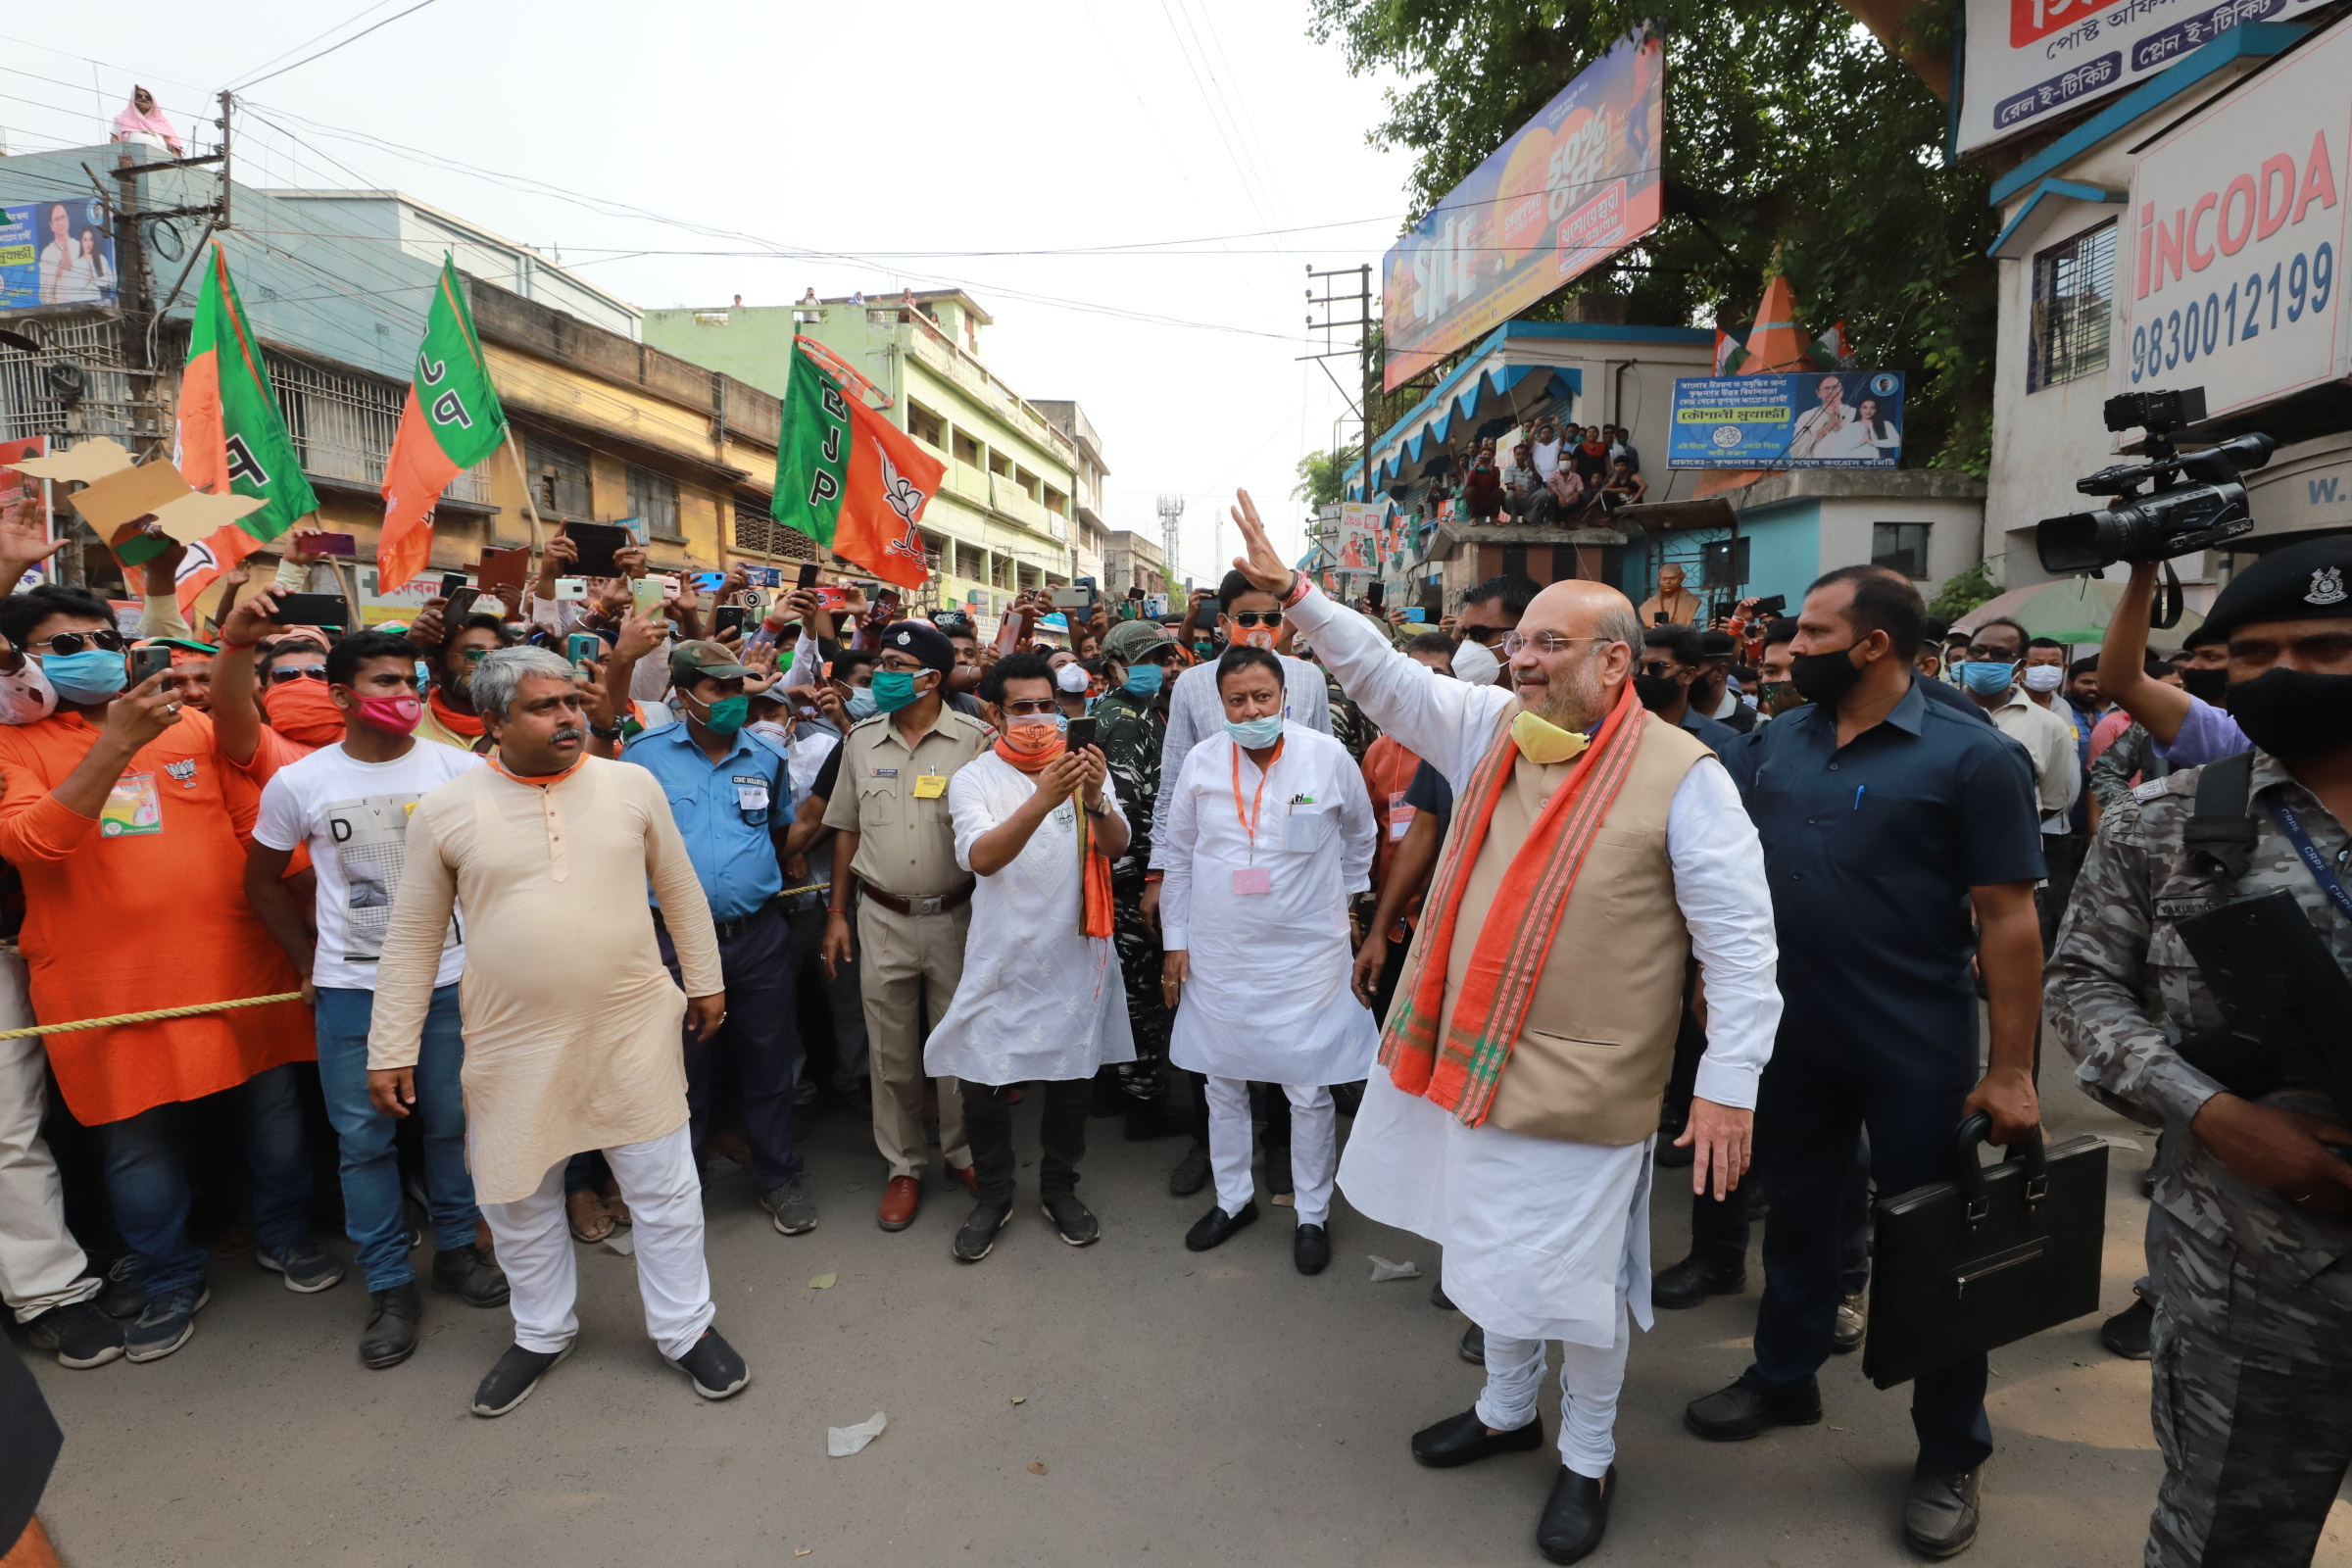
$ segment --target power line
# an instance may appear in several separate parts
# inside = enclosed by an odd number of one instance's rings
[[[297,52],[378,10],[394,0],[374,0],[365,10],[288,48],[252,69],[257,72],[266,70]]]
[[[233,90],[240,91],[288,73],[337,51],[353,42],[433,4],[437,0],[420,0],[416,4],[293,64],[253,78]],[[372,5],[369,10],[378,9]]]

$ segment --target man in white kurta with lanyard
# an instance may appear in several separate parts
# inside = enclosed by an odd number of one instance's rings
[[[1318,1274],[1329,1262],[1328,1215],[1336,1152],[1336,1108],[1329,1085],[1362,1079],[1378,1043],[1376,1021],[1351,992],[1353,947],[1348,912],[1349,896],[1366,889],[1379,834],[1359,768],[1339,741],[1285,718],[1284,664],[1265,649],[1236,645],[1213,667],[1225,733],[1195,745],[1172,781],[1162,776],[1167,834],[1155,842],[1154,858],[1163,868],[1161,918],[1167,992],[1176,1008],[1169,1059],[1206,1077],[1210,1155],[1218,1201],[1187,1234],[1187,1249],[1206,1251],[1257,1217],[1251,1175],[1250,1081],[1282,1086],[1292,1108],[1290,1150],[1295,1198],[1294,1264],[1301,1274]]]
[[[1543,1445],[1538,1399],[1547,1340],[1563,1341],[1561,1468],[1537,1527],[1537,1546],[1552,1562],[1578,1562],[1600,1544],[1615,1488],[1613,1423],[1629,1347],[1628,1316],[1649,1327],[1648,1171],[1678,1024],[1687,955],[1698,957],[1710,1028],[1688,1127],[1695,1190],[1728,1191],[1747,1169],[1756,1088],[1781,1014],[1771,911],[1758,839],[1728,774],[1700,742],[1642,710],[1628,679],[1642,636],[1629,601],[1601,583],[1568,580],[1544,589],[1505,642],[1509,689],[1444,679],[1408,659],[1282,563],[1245,492],[1235,513],[1249,553],[1240,564],[1260,588],[1281,587],[1286,610],[1365,714],[1447,776],[1457,807],[1338,1178],[1359,1211],[1443,1245],[1445,1293],[1485,1331],[1487,1384],[1476,1406],[1413,1436],[1415,1459],[1440,1468]]]

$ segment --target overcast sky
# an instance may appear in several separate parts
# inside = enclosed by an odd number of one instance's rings
[[[21,7],[0,25],[0,124],[15,150],[96,143],[135,78],[148,83],[186,132],[220,86],[248,83],[255,113],[238,122],[238,178],[260,184],[393,186],[517,240],[556,249],[584,275],[640,307],[788,303],[802,294],[962,285],[995,317],[985,357],[1025,397],[1078,399],[1102,434],[1110,467],[1105,520],[1157,535],[1156,495],[1187,497],[1182,570],[1214,579],[1211,519],[1247,485],[1295,552],[1300,509],[1288,499],[1300,454],[1331,445],[1343,400],[1305,354],[1305,269],[1376,264],[1400,221],[1406,157],[1370,150],[1363,133],[1382,114],[1381,82],[1347,76],[1339,50],[1306,37],[1304,0],[998,0],[987,7],[917,0],[882,7],[579,0],[559,10],[513,0],[442,0],[270,81],[253,79],[413,5],[241,0],[226,8],[117,0],[99,12]],[[329,132],[357,131],[487,172],[479,174]],[[1351,361],[1331,365],[1352,391]]]

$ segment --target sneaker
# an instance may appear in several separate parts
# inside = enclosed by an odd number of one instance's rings
[[[1072,1247],[1084,1247],[1100,1239],[1099,1220],[1074,1194],[1065,1192],[1042,1197],[1041,1210],[1061,1240]]]
[[[990,1253],[998,1234],[1009,1218],[1010,1208],[1008,1204],[982,1202],[975,1207],[955,1238],[951,1251],[957,1260],[969,1263],[980,1261]]]
[[[750,1376],[744,1358],[712,1328],[708,1328],[685,1355],[674,1359],[672,1363],[690,1376],[695,1392],[706,1399],[718,1400],[730,1397],[748,1385]]]
[[[476,1417],[493,1418],[508,1414],[529,1396],[544,1376],[571,1352],[571,1345],[553,1352],[534,1351],[512,1344],[478,1386],[469,1409]]]
[[[512,1292],[504,1271],[473,1243],[454,1249],[434,1251],[432,1266],[432,1281],[435,1291],[458,1295],[469,1306],[487,1308],[506,1304]]]
[[[2152,1325],[2154,1302],[2148,1298],[2138,1298],[2128,1308],[2104,1321],[2099,1334],[2100,1343],[2113,1354],[2129,1360],[2146,1361],[2152,1359]]]
[[[267,1248],[256,1249],[256,1262],[264,1269],[280,1274],[287,1290],[302,1294],[318,1294],[338,1284],[345,1275],[344,1265],[330,1257],[312,1237],[304,1236],[274,1251]]]
[[[770,1212],[775,1229],[786,1236],[804,1234],[815,1228],[818,1221],[817,1206],[807,1191],[802,1177],[795,1176],[779,1187],[762,1194],[760,1200],[761,1206]]]
[[[91,1299],[55,1306],[35,1316],[23,1326],[34,1347],[55,1351],[59,1364],[74,1369],[91,1369],[124,1355],[124,1330]]]
[[[110,1264],[105,1273],[106,1285],[96,1303],[106,1315],[121,1320],[135,1318],[143,1308],[146,1295],[139,1281],[136,1254],[124,1253]]]
[[[194,1314],[209,1301],[209,1287],[201,1283],[179,1289],[150,1294],[137,1319],[125,1334],[125,1354],[132,1363],[150,1361],[169,1355],[184,1345],[192,1334]]]
[[[1196,1142],[1188,1150],[1171,1172],[1167,1182],[1172,1196],[1189,1197],[1199,1193],[1207,1183],[1210,1173],[1210,1152],[1206,1144]]]

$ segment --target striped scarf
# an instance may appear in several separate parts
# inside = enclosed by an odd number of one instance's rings
[[[1483,1124],[1524,1021],[1582,862],[1632,768],[1646,714],[1629,680],[1592,746],[1581,755],[1513,855],[1476,941],[1448,1029],[1439,1039],[1451,951],[1463,898],[1500,796],[1513,774],[1518,750],[1505,724],[1469,778],[1427,899],[1421,964],[1411,994],[1392,1014],[1378,1055],[1398,1090],[1433,1101],[1469,1127]]]

